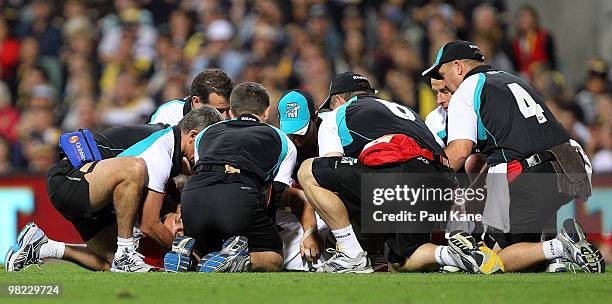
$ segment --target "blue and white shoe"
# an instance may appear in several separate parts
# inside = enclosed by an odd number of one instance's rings
[[[179,236],[174,240],[171,251],[166,254],[164,258],[164,267],[167,272],[186,272],[189,270],[191,262],[191,255],[195,242],[193,238],[186,236]]]
[[[250,265],[251,263],[248,251],[248,241],[246,237],[242,236],[235,236],[228,239],[223,245],[221,251],[209,253],[199,263],[198,268],[200,272],[246,272],[250,270]]]
[[[22,270],[32,265],[39,266],[45,262],[40,257],[40,249],[42,245],[48,242],[48,239],[43,230],[41,230],[35,223],[29,223],[19,233],[16,244],[10,248],[6,255],[5,264],[5,269],[9,272],[14,272]]]
[[[601,253],[596,247],[588,242],[582,228],[575,219],[568,219],[564,221],[563,226],[557,237],[557,238],[563,245],[565,256],[567,259],[580,266],[585,272],[594,273],[601,273],[605,272],[605,262]]]

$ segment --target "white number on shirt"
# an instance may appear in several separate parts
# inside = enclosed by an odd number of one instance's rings
[[[399,117],[403,119],[414,121],[416,119],[414,113],[409,109],[402,105],[384,100],[380,99],[375,99],[380,102],[388,108],[394,114]]]
[[[512,92],[517,102],[519,108],[524,117],[527,118],[535,116],[540,124],[547,122],[544,112],[541,105],[537,104],[534,100],[526,90],[516,83],[512,83],[507,85]]]

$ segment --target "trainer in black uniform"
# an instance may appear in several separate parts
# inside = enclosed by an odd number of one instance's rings
[[[205,106],[191,112],[175,127],[160,124],[148,125],[120,126],[97,133],[94,138],[103,158],[77,169],[65,158],[50,168],[47,177],[47,188],[50,199],[56,209],[67,219],[71,221],[83,239],[97,256],[109,262],[113,261],[114,242],[108,243],[118,233],[119,241],[129,247],[133,245],[132,233],[138,211],[143,205],[140,226],[143,232],[168,248],[175,236],[160,222],[160,213],[166,182],[180,172],[183,157],[193,160],[193,145],[198,132],[209,125],[222,119],[218,112],[211,107]]]
[[[248,250],[251,257],[253,270],[268,271],[281,271],[283,263],[282,243],[274,222],[275,202],[289,186],[296,156],[295,147],[282,131],[262,122],[269,114],[269,96],[265,88],[259,84],[247,82],[235,87],[230,98],[230,112],[234,119],[215,124],[202,132],[196,139],[196,163],[193,170],[194,174],[185,185],[181,202],[185,234],[195,239],[195,249],[204,254],[220,250],[224,241],[236,236],[242,236],[248,238]],[[229,269],[216,269],[213,271],[226,271]]]
[[[423,121],[412,111],[404,106],[381,99],[373,95],[374,91],[364,76],[349,72],[337,75],[333,80],[330,89],[330,97],[324,102],[323,107],[330,106],[333,110],[323,121],[319,129],[318,144],[320,157],[303,162],[298,175],[300,182],[310,202],[330,227],[338,243],[337,254],[318,270],[325,272],[372,272],[368,258],[357,240],[351,224],[358,224],[361,218],[361,174],[386,172],[401,173],[410,172],[436,175],[440,177],[424,182],[427,186],[441,188],[452,186],[450,170],[444,163],[443,150],[436,142],[432,134]],[[433,246],[428,255],[428,261],[419,266],[407,263],[409,257],[424,244],[430,243],[431,234],[425,233],[398,234],[393,233],[385,236],[385,240],[390,249],[388,260],[391,268],[396,271],[421,271],[430,269],[430,263],[436,263]],[[398,161],[391,160],[383,166],[369,167],[358,162],[357,158],[368,145],[387,136],[397,136],[414,140],[419,147],[420,154],[406,160]],[[346,206],[346,212],[342,203]]]
[[[499,253],[510,271],[522,270],[551,259],[564,257],[563,247],[567,247],[565,252],[583,251],[579,254],[588,258],[579,263],[586,271],[598,271],[602,269],[599,252],[576,233],[580,228],[574,220],[567,220],[557,239],[540,243],[540,236],[543,228],[560,207],[572,199],[562,190],[557,175],[571,174],[571,180],[568,184],[578,190],[578,197],[587,198],[590,194],[590,182],[585,164],[590,165],[580,146],[569,138],[568,134],[552,114],[539,94],[521,78],[483,64],[484,57],[477,46],[467,41],[453,41],[440,48],[435,64],[422,75],[444,80],[446,85],[453,93],[448,110],[448,144],[446,151],[452,166],[456,170],[462,166],[475,145],[487,158],[490,173],[505,173],[502,184],[509,183],[508,187],[488,187],[488,197],[484,212],[483,224],[496,228],[489,236],[491,246],[495,243],[504,250]],[[487,217],[488,209],[501,214],[502,220]],[[529,245],[509,246],[518,243],[533,243]],[[576,236],[563,239],[567,233]],[[576,260],[571,253],[568,258]]]

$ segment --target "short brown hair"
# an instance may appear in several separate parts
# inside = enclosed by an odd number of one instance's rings
[[[236,86],[233,90],[230,97],[230,110],[234,115],[238,116],[246,114],[263,115],[270,104],[268,92],[264,86],[258,83],[250,82],[245,82]]]
[[[217,68],[207,69],[197,74],[193,80],[191,85],[190,92],[190,96],[197,96],[205,102],[206,104],[208,101],[209,94],[214,93],[218,94],[228,99],[229,99],[233,86],[231,78],[222,70]]]

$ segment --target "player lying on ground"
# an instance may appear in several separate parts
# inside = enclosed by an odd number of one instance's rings
[[[137,272],[148,271],[153,268],[144,262],[134,246],[133,228],[140,213],[140,230],[164,247],[170,248],[175,235],[159,221],[167,181],[181,171],[183,156],[193,162],[193,148],[196,136],[202,129],[222,119],[219,112],[209,107],[202,107],[191,112],[182,119],[178,126],[148,125],[128,126],[112,128],[96,134],[95,141],[103,156],[103,160],[89,163],[78,169],[73,168],[70,162],[64,159],[50,169],[47,178],[47,186],[51,202],[60,213],[72,223],[87,245],[86,247],[68,245],[47,239],[43,231],[31,224],[21,232],[18,242],[8,253],[5,268],[9,271],[18,271],[29,265],[37,263],[46,258],[62,259],[74,262],[89,269],[102,271]]]
[[[441,158],[418,155],[403,161],[392,160],[383,167],[366,167],[355,159],[372,140],[387,136],[401,136],[414,142],[433,155],[442,155],[443,151],[425,124],[409,108],[377,98],[365,77],[351,72],[335,76],[330,87],[330,96],[323,106],[329,106],[333,111],[325,117],[318,133],[319,157],[305,161],[299,171],[299,180],[310,202],[328,225],[337,241],[336,254],[317,270],[323,272],[350,272],[365,273],[373,271],[366,252],[362,248],[350,222],[351,217],[359,220],[361,216],[361,174],[366,173],[429,173],[438,177],[426,186],[435,187],[449,187],[452,183],[450,169],[443,164]],[[385,240],[390,249],[388,263],[391,271],[435,271],[442,265],[456,266],[470,272],[489,273],[504,270],[496,254],[487,248],[479,249],[474,239],[465,233],[453,233],[448,246],[437,246],[430,243],[431,233],[388,233]],[[437,204],[426,204],[431,208]]]
[[[488,187],[483,223],[497,230],[487,231],[487,240],[489,247],[495,245],[508,271],[524,271],[554,258],[566,258],[578,264],[587,272],[603,272],[605,265],[601,254],[596,247],[588,243],[580,226],[572,219],[566,220],[556,239],[540,242],[541,232],[560,207],[575,198],[587,198],[591,192],[589,173],[590,164],[581,147],[570,139],[564,128],[560,125],[537,92],[521,79],[511,74],[496,70],[483,63],[484,57],[476,45],[466,41],[453,41],[440,48],[436,63],[422,75],[443,80],[453,94],[448,106],[448,145],[445,150],[454,170],[459,170],[475,146],[487,157],[489,176],[493,173],[502,177],[502,182]],[[507,219],[499,221],[487,218],[487,208]],[[571,174],[570,182],[558,183],[558,178],[565,178]]]
[[[183,222],[186,236],[192,237],[195,241],[194,249],[204,257],[198,267],[199,271],[208,272],[243,271],[281,271],[283,266],[282,245],[274,220],[275,206],[284,192],[289,186],[295,161],[295,147],[283,132],[263,122],[269,113],[269,96],[265,88],[259,84],[246,82],[235,87],[230,97],[230,113],[234,119],[218,123],[201,132],[196,141],[195,163],[193,175],[185,185],[181,201]],[[184,240],[178,240],[177,244],[182,246],[181,242],[189,242]],[[182,262],[177,260],[177,265]]]

